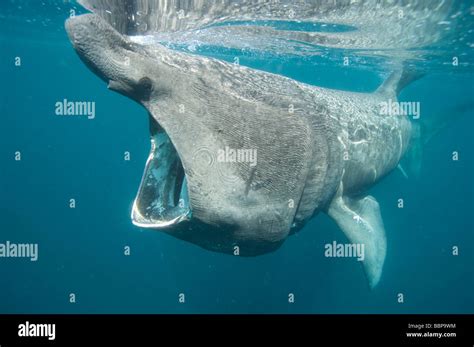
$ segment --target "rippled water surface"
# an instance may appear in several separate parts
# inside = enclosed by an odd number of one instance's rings
[[[241,258],[209,252],[163,234],[132,226],[129,214],[149,148],[147,112],[130,100],[112,92],[77,58],[64,29],[65,19],[88,11],[74,1],[5,0],[0,3],[0,73],[1,79],[0,110],[3,120],[0,130],[0,241],[39,243],[39,261],[0,258],[0,312],[300,312],[323,313],[473,313],[474,304],[473,158],[474,5],[472,1],[282,1],[250,2],[244,5],[229,1],[207,2],[204,9],[196,10],[202,2],[170,1],[157,10],[150,11],[151,2],[143,1],[138,5],[122,8],[123,2],[106,1],[101,13],[117,29],[142,45],[160,44],[190,54],[207,56],[289,77],[316,86],[369,93],[375,90],[391,71],[403,65],[424,74],[423,78],[403,90],[399,100],[421,103],[421,121],[428,121],[435,131],[425,140],[419,178],[396,170],[370,191],[380,202],[389,246],[382,279],[376,290],[369,291],[360,264],[352,259],[329,259],[324,256],[324,244],[334,241],[345,242],[344,236],[332,220],[321,213],[276,252],[256,258]],[[95,101],[97,114],[95,120],[58,118],[54,113],[55,102],[62,99]],[[178,304],[178,293],[186,293],[187,303]],[[77,209],[67,207],[70,197],[77,199]],[[12,159],[18,150],[22,153],[21,163]],[[295,293],[295,303],[288,304],[288,293]],[[69,303],[69,294],[76,293],[77,303]],[[123,161],[124,151],[131,153],[131,161]],[[397,207],[400,197],[406,202],[403,210]],[[100,1],[82,1],[91,8]],[[404,293],[404,303],[397,302],[399,293]],[[126,246],[131,248],[130,256],[123,255]],[[459,161],[452,160],[454,151],[459,154]],[[453,255],[453,247],[459,247],[458,255]],[[17,58],[21,58],[21,66],[14,65]]]

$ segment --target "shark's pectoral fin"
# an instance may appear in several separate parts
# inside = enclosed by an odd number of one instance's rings
[[[341,187],[329,207],[328,213],[335,221],[345,234],[352,244],[364,244],[363,263],[364,269],[368,279],[371,288],[375,287],[379,281],[381,276],[386,253],[386,237],[378,203],[371,195],[356,199],[343,196]]]

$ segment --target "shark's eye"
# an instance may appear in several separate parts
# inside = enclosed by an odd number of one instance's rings
[[[138,96],[142,99],[145,100],[149,100],[151,93],[153,89],[153,84],[150,78],[146,77],[142,77],[138,82],[137,89]]]
[[[152,83],[151,79],[147,77],[144,77],[140,79],[138,83],[139,84],[141,88],[146,89],[151,89],[152,87]]]

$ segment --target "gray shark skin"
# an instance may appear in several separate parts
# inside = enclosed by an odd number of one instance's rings
[[[174,236],[213,251],[250,256],[263,254],[277,249],[288,236],[303,227],[306,222],[322,211],[333,218],[351,242],[365,244],[364,268],[371,288],[379,282],[386,253],[385,233],[378,202],[364,192],[396,167],[407,149],[411,134],[411,125],[407,116],[380,115],[380,103],[396,99],[399,91],[415,77],[401,70],[395,71],[376,92],[368,94],[332,90],[303,84],[288,78],[208,58],[176,52],[159,45],[145,46],[133,42],[96,14],[88,14],[67,19],[66,28],[72,43],[80,58],[115,91],[133,99],[147,109],[150,115],[151,149],[140,188],[133,207],[132,219],[135,224],[145,228],[160,229]],[[222,152],[240,149],[255,153],[255,164],[246,160],[222,159]]]

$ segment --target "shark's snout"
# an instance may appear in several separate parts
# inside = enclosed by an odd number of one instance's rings
[[[77,16],[68,18],[65,23],[65,27],[70,40],[73,44],[76,49],[83,48],[87,46],[92,47],[95,43],[99,44],[99,41],[93,38],[102,37],[103,35],[101,28],[105,25],[101,25],[102,19],[96,15],[92,14],[84,14],[86,15]],[[102,42],[102,44],[106,44],[106,42]]]
[[[95,14],[83,14],[85,15],[76,16],[68,18],[65,23],[66,30],[70,38],[73,43],[81,43],[85,40],[92,40],[91,44],[101,44],[105,49],[108,45],[110,48],[112,44],[122,44],[127,40],[107,22],[102,18]]]
[[[129,76],[128,68],[130,65],[131,44],[128,39],[115,30],[112,26],[99,16],[94,14],[86,14],[84,15],[72,17],[66,20],[65,27],[71,42],[79,56],[91,70],[107,82],[112,80],[121,82]]]

